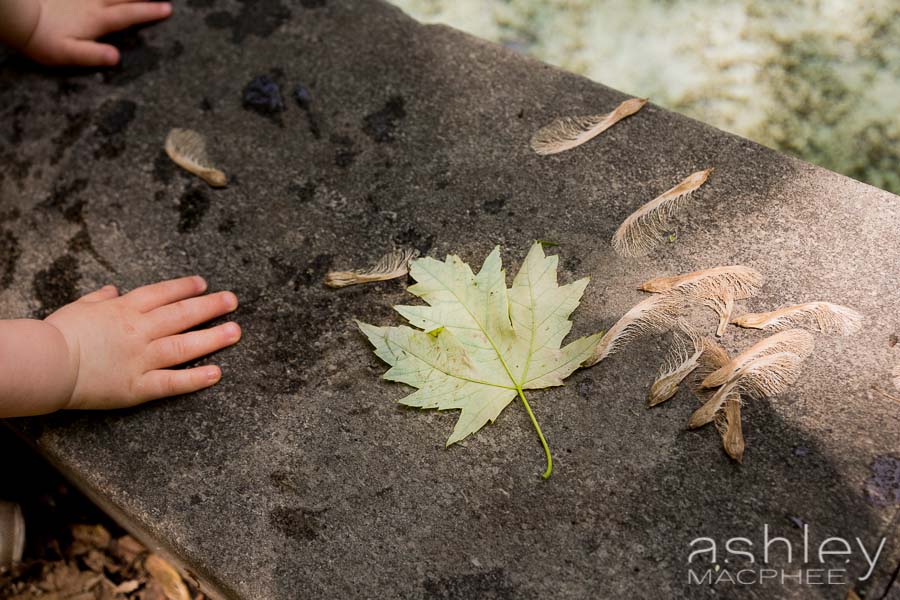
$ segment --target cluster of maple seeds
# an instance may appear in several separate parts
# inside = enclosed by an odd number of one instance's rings
[[[751,297],[762,283],[763,277],[752,269],[739,265],[713,268],[677,276],[656,278],[643,284],[641,290],[661,294],[641,302],[622,317],[606,335],[592,364],[607,356],[619,344],[641,331],[677,330],[670,353],[649,393],[648,404],[652,407],[671,398],[688,375],[697,372],[690,386],[703,404],[691,417],[688,427],[695,428],[714,422],[721,435],[725,452],[740,463],[745,449],[740,413],[742,397],[767,397],[780,394],[799,377],[801,364],[813,349],[813,337],[802,329],[790,329],[764,339],[732,358],[713,338],[702,336],[684,322],[676,321],[678,309],[687,302],[698,300],[715,311],[720,319],[715,335],[722,336],[728,323],[747,328],[775,330],[803,326],[825,333],[851,334],[859,329],[862,318],[855,310],[827,302],[814,302],[786,306],[770,312],[747,314],[731,319],[734,302]],[[709,178],[712,168],[694,173],[669,190],[639,208],[625,219],[612,238],[613,249],[622,256],[639,256],[648,252],[663,239],[673,212]],[[647,101],[640,99],[628,99],[608,114],[594,117],[563,117],[538,130],[530,142],[534,151],[542,155],[558,153],[575,147],[597,136],[620,120],[637,112]]]

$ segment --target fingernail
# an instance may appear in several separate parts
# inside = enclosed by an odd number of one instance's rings
[[[238,305],[238,301],[237,296],[230,292],[227,292],[224,296],[225,301],[226,305],[229,310],[235,310]]]
[[[240,335],[241,331],[239,325],[233,322],[229,322],[224,325],[224,331],[228,339],[237,339]]]
[[[172,5],[169,3],[161,3],[159,9],[160,13],[164,16],[169,16],[172,12]]]
[[[216,367],[211,367],[206,371],[208,381],[213,382],[218,381],[221,377],[221,370]]]
[[[199,290],[201,292],[205,291],[208,287],[208,284],[204,278],[198,275],[194,276]]]

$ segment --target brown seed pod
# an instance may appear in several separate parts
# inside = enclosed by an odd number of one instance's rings
[[[646,104],[647,99],[632,98],[621,103],[611,112],[606,114],[587,116],[566,117],[557,119],[537,131],[531,139],[531,147],[537,154],[546,155],[559,153],[576,147],[588,141],[611,127],[619,121],[639,111]]]
[[[212,166],[208,158],[205,138],[199,133],[192,130],[175,128],[170,131],[165,142],[165,150],[168,156],[178,165],[189,172],[201,178],[213,187],[223,187],[227,185],[227,178],[224,172]]]

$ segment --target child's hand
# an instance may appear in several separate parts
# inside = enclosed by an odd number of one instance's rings
[[[169,368],[195,359],[236,343],[242,333],[234,321],[203,330],[181,333],[186,330],[233,311],[239,303],[233,292],[225,292],[203,295],[208,285],[201,277],[187,277],[141,287],[121,296],[113,286],[107,286],[63,307],[44,319],[62,334],[68,347],[72,378],[72,390],[64,409],[110,409],[135,405],[146,401],[195,391],[212,385],[219,381],[222,372],[215,365],[176,370]]]
[[[113,46],[96,42],[97,37],[135,25],[168,17],[173,10],[170,3],[135,0],[0,0],[0,4],[8,4],[0,13],[0,21],[5,17],[6,23],[0,23],[0,37],[27,56],[38,62],[48,65],[108,66],[116,65],[120,59],[119,51]]]

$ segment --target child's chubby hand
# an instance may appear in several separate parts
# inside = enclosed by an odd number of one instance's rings
[[[72,393],[63,409],[110,409],[126,407],[155,399],[192,392],[215,384],[222,377],[218,366],[202,366],[186,369],[169,369],[174,366],[193,360],[233,344],[239,340],[241,331],[237,323],[231,322],[196,331],[185,331],[236,309],[239,302],[233,293],[226,291],[204,295],[208,285],[201,277],[193,276],[144,286],[120,296],[114,286],[107,286],[61,308],[46,318],[45,322],[59,331],[68,347]]]
[[[48,65],[107,66],[116,65],[120,59],[119,51],[113,45],[98,43],[96,39],[110,33],[143,23],[166,18],[172,13],[171,3],[131,0],[0,0],[20,3],[24,1],[35,3],[36,19],[32,17],[33,29],[20,47],[21,52],[35,61]]]

